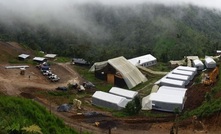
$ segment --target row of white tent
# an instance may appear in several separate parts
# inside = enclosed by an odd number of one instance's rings
[[[207,68],[209,69],[214,68],[216,67],[216,63],[215,60],[214,60],[210,57],[206,56],[205,59],[205,63],[204,61],[205,65],[206,66],[204,66],[203,62],[199,59],[197,59],[193,60],[193,66],[197,68],[197,70],[202,70],[206,67]]]
[[[131,101],[137,94],[138,96],[138,92],[124,89],[116,87],[112,87],[109,91],[109,93],[101,91],[97,91],[93,94],[92,99],[92,104],[100,107],[104,107],[113,109],[118,110],[120,110],[126,107],[127,103]]]
[[[193,67],[181,66],[179,66],[173,70],[166,75],[155,83],[156,86],[157,84],[160,88],[155,92],[154,92],[147,96],[142,99],[142,110],[149,110],[153,109],[163,111],[174,112],[175,110],[176,109],[180,111],[184,108],[185,101],[187,88],[185,88],[189,83],[195,76],[197,73],[197,68]]]
[[[156,85],[163,86],[181,87],[183,87],[183,88],[187,85],[188,85],[190,81],[194,78],[197,73],[197,68],[193,67],[181,66],[179,66],[173,70],[166,75],[155,83]]]

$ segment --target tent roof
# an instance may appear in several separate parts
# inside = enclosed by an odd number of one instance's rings
[[[107,66],[108,62],[109,61],[105,61],[101,62],[98,62],[94,63],[92,67],[91,67],[89,71],[92,72],[94,72],[96,70],[94,69],[99,70],[100,70],[106,66]]]
[[[91,97],[96,98],[100,100],[103,100],[104,101],[113,103],[118,105],[119,106],[125,107],[127,103],[124,103],[129,101],[124,97],[119,96],[104,92],[100,91],[96,91],[93,95],[93,96]]]
[[[25,59],[29,57],[29,55],[25,54],[21,54],[17,57]]]
[[[46,59],[42,57],[34,57],[33,60],[38,61],[44,61]]]
[[[197,68],[195,67],[182,66],[178,66],[177,68],[178,70],[191,71],[196,72],[197,70]]]
[[[161,86],[157,92],[157,94],[163,94],[174,95],[182,97],[184,97],[186,93],[187,89],[188,88],[183,88],[173,87],[165,86]]]
[[[203,62],[201,60],[197,59],[193,60],[194,64],[200,66],[204,66]]]
[[[193,76],[194,74],[194,72],[181,70],[175,69],[171,71],[173,72],[171,73],[176,74],[184,75]]]
[[[129,62],[136,66],[137,65],[152,61],[155,61],[157,59],[155,57],[150,54],[146,54],[148,55],[145,55],[133,58],[128,60]]]
[[[120,73],[123,77],[129,89],[130,89],[143,82],[147,81],[146,77],[138,70],[136,66],[135,66],[131,63],[126,60],[123,56],[120,57],[108,60],[108,63],[112,66],[118,71],[120,72]]]
[[[176,80],[167,78],[162,78],[160,82],[161,83],[166,83],[174,85],[181,86],[185,85],[185,82],[180,80]]]
[[[169,103],[182,104],[183,102],[183,97],[178,95],[172,95],[160,93],[151,93],[150,96],[149,100],[150,99],[152,101],[156,101],[160,102]]]
[[[190,77],[186,75],[182,75],[169,73],[169,74],[166,75],[166,78],[176,79],[181,80],[187,81],[190,80]]]
[[[138,93],[139,92],[124,89],[116,87],[112,87],[109,92],[110,93],[125,97],[131,99],[133,99]]]
[[[206,63],[209,64],[216,64],[216,62],[210,57],[206,57],[205,60]]]
[[[50,58],[54,58],[58,55],[56,54],[47,54],[43,57]]]

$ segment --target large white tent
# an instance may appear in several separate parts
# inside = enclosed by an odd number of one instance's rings
[[[138,92],[137,91],[133,91],[129,90],[116,87],[112,87],[109,91],[109,93],[124,97],[128,99],[132,99],[131,100],[137,95],[138,95]]]
[[[198,59],[194,60],[193,61],[193,66],[197,68],[197,70],[203,70],[204,69],[204,65],[202,61]]]
[[[183,108],[185,103],[186,97],[185,98],[187,88],[181,88],[165,86],[161,86],[157,92],[155,93],[151,93],[151,94],[147,96],[142,99],[142,110],[149,110],[153,109],[163,111],[174,112],[175,109],[177,109],[180,111],[182,111]]]
[[[215,68],[216,66],[216,62],[210,57],[206,57],[205,60],[205,64],[206,68]]]
[[[100,91],[97,91],[93,94],[92,99],[92,104],[97,106],[109,108],[117,110],[120,110],[126,107],[127,103],[131,100],[129,100],[124,97],[119,96],[112,94]]]

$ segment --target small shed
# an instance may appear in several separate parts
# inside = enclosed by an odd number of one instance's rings
[[[205,64],[206,68],[215,68],[216,66],[216,62],[210,57],[206,57],[205,60]]]
[[[131,100],[137,95],[138,95],[138,92],[136,91],[127,90],[122,88],[114,87],[112,87],[109,91],[109,93],[124,97],[128,99],[132,99]]]
[[[21,54],[19,55],[18,56],[19,60],[23,60],[27,59],[30,55],[25,54]]]
[[[43,57],[34,57],[33,60],[34,61],[41,63],[45,62],[47,60]]]
[[[185,81],[172,79],[168,78],[162,78],[160,81],[160,86],[166,86],[179,87],[185,87],[186,83]]]
[[[56,58],[57,54],[46,54],[44,57],[48,59],[52,59]]]
[[[97,91],[93,94],[92,99],[92,104],[97,106],[109,108],[117,110],[120,110],[126,107],[127,103],[131,100],[129,100],[124,97],[118,96],[113,94],[100,91]]]
[[[154,65],[157,63],[157,59],[153,56],[150,54],[146,54],[148,55],[145,55],[134,58],[128,60],[129,62],[136,66],[142,66],[146,67]]]
[[[197,68],[197,70],[203,70],[204,69],[204,65],[202,61],[198,59],[197,59],[193,61],[193,66]]]
[[[187,85],[188,85],[191,79],[190,80],[190,76],[182,75],[169,73],[169,74],[166,75],[166,78],[171,79],[184,81],[186,86]]]

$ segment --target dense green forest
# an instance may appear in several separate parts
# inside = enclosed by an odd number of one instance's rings
[[[51,114],[43,107],[36,103],[31,100],[24,99],[16,97],[12,97],[0,95],[1,98],[0,101],[0,131],[1,134],[15,134],[30,133],[37,134],[41,133],[46,134],[54,134],[63,133],[65,134],[70,133],[74,134],[78,132],[76,132],[70,128],[66,126],[65,125],[60,119]],[[24,128],[27,128],[31,126],[36,126],[40,129],[36,129],[36,127],[32,128],[32,132],[30,131],[25,131],[26,129]]]
[[[7,41],[16,41],[26,45],[35,50],[41,50],[47,53],[57,53],[61,56],[76,57],[82,57],[90,61],[100,61],[119,56],[124,56],[128,58],[150,53],[157,57],[159,61],[167,62],[169,60],[181,59],[187,55],[196,55],[203,57],[206,55],[214,55],[214,51],[217,49],[221,49],[221,13],[215,10],[212,10],[189,5],[184,7],[178,6],[151,5],[147,4],[128,6],[116,6],[97,4],[83,4],[78,6],[79,10],[85,14],[84,18],[91,26],[86,26],[82,21],[82,27],[76,27],[69,25],[58,25],[56,21],[51,20],[51,23],[46,25],[40,24],[33,25],[23,20],[17,16],[14,20],[9,23],[0,22],[0,40]]]

